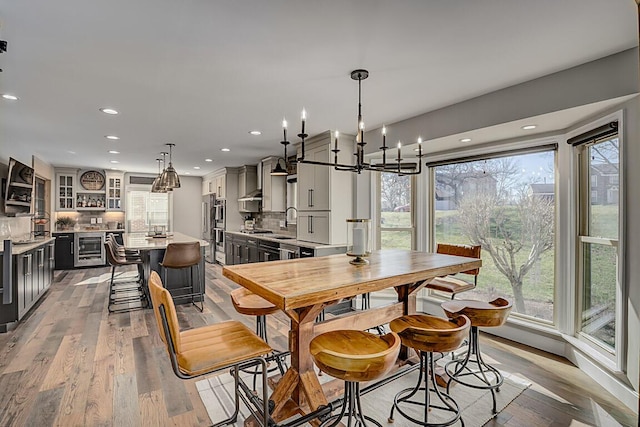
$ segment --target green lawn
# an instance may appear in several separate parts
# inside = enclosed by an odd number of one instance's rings
[[[536,264],[524,279],[523,290],[529,315],[548,321],[553,321],[554,284],[555,280],[554,263],[555,251],[551,249],[543,254]],[[610,279],[615,276],[615,254],[610,250],[595,247],[591,252],[591,290],[587,306],[602,304],[615,298],[615,284]],[[512,298],[513,294],[508,280],[497,268],[488,252],[482,252],[483,265],[478,280],[476,295],[484,299],[500,296]],[[436,233],[436,241],[452,243],[468,244],[469,240],[462,232],[458,219],[458,211],[437,211],[435,219]],[[598,234],[608,237],[617,237],[617,207],[593,205],[592,210],[592,230],[598,230]],[[384,231],[381,235],[382,248],[410,248],[410,231]],[[411,227],[410,212],[382,212],[383,227]],[[521,265],[528,255],[529,248],[525,247],[516,255],[516,265]],[[518,231],[518,225],[515,220],[512,224],[514,232]],[[515,218],[515,212],[509,213],[510,208],[506,206],[507,214]]]

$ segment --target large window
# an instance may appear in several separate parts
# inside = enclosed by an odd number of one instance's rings
[[[166,230],[171,230],[169,199],[169,193],[151,193],[149,190],[127,189],[126,222],[127,232],[147,232],[154,226],[164,226]]]
[[[555,281],[554,276],[555,187],[554,180],[555,150],[550,150],[525,154],[513,154],[498,158],[484,158],[439,165],[432,167],[434,184],[433,202],[435,242],[481,245],[483,265],[478,276],[478,285],[473,291],[465,292],[464,298],[479,299],[488,301],[497,297],[504,297],[512,301],[515,313],[551,323],[554,318]]]
[[[379,190],[378,209],[379,215],[379,248],[384,249],[394,248],[411,249],[414,247],[414,231],[412,201],[412,180],[411,176],[401,176],[391,173],[379,173]]]
[[[577,148],[579,161],[579,225],[578,236],[579,252],[578,265],[579,311],[580,315],[578,328],[580,335],[613,355],[618,348],[617,337],[618,327],[617,316],[619,309],[621,292],[619,282],[619,251],[618,236],[620,212],[619,196],[620,154],[619,138],[615,135],[594,142],[581,145]]]

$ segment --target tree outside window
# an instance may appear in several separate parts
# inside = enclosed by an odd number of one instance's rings
[[[554,281],[554,241],[555,219],[554,152],[543,152],[445,165],[435,167],[435,237],[437,242],[481,245],[483,262],[476,290],[464,294],[465,298],[488,300],[501,296],[512,300],[517,313],[549,322],[553,321]]]

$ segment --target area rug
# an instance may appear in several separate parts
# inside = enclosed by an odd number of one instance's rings
[[[196,382],[197,389],[212,422],[218,421],[228,416],[233,409],[233,377],[227,373]],[[491,392],[487,390],[478,390],[458,385],[451,387],[451,395],[461,407],[464,425],[468,427],[481,427],[493,417]],[[393,398],[398,391],[415,385],[418,373],[415,371],[361,397],[365,413],[386,426]],[[501,371],[504,377],[504,382],[496,396],[498,413],[502,410],[532,384],[516,375]],[[407,427],[413,424],[396,414],[394,424],[388,425],[398,427]],[[249,416],[249,411],[241,405],[240,413],[236,426],[242,426],[245,418]],[[246,374],[241,374],[247,384],[251,387],[251,377]],[[330,381],[331,377],[324,375],[320,377],[321,382]],[[434,414],[433,421],[437,421],[437,414]],[[421,417],[416,411],[416,417]],[[456,425],[462,425],[459,421]]]

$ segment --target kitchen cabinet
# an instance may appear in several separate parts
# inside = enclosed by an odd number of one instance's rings
[[[56,211],[70,211],[75,210],[75,191],[76,171],[69,171],[67,172],[62,172],[56,173]]]
[[[65,232],[63,233],[53,233],[53,235],[56,239],[55,243],[54,264],[54,270],[70,269],[74,269],[74,233]]]
[[[246,263],[254,263],[260,261],[258,250],[258,238],[248,237],[245,244],[245,249],[246,257],[243,257],[243,261],[246,261]]]
[[[297,228],[297,236],[298,240],[335,245],[346,244],[346,219],[352,218],[354,195],[353,191],[354,183],[354,174],[346,171],[336,171],[332,166],[327,166],[298,163],[297,168],[297,182],[298,194],[297,207],[298,211]],[[333,143],[330,130],[305,141],[305,160],[309,160],[330,163],[334,162]],[[349,164],[353,162],[353,150],[346,147],[346,142],[355,140],[355,136],[342,134],[340,144],[339,163]],[[297,156],[303,155],[299,146]]]
[[[6,332],[11,325],[23,318],[49,288],[53,280],[52,260],[50,258],[54,245],[52,239],[47,239],[38,245],[29,245],[33,248],[27,250],[18,246],[12,245],[13,252],[11,263],[11,275],[10,284],[6,285],[3,282],[3,298],[6,291],[11,293],[10,301],[2,304],[0,312],[0,332]],[[5,253],[1,253],[0,257],[4,260]]]
[[[123,182],[124,174],[111,171],[106,173],[106,202],[105,206],[107,211],[123,211]]]
[[[322,212],[312,212],[304,211],[298,213],[297,226],[297,236],[298,240],[307,241],[324,244],[330,244],[331,238],[330,228],[331,213],[326,211]],[[346,221],[344,221],[344,226],[343,235],[346,236],[347,229],[346,225]]]
[[[213,188],[214,184],[212,180],[213,179],[209,179],[203,178],[202,187],[202,195],[204,196],[209,195],[214,193]]]
[[[213,182],[213,191],[216,195],[216,198],[221,199],[225,199],[227,194],[226,187],[226,183],[227,179],[226,174],[222,174],[214,177]]]
[[[234,244],[233,246],[234,235],[230,233],[225,233],[225,239],[224,237],[225,247],[225,264],[228,265],[234,265],[235,263],[234,252]]]
[[[262,212],[284,212],[286,209],[286,176],[272,176],[271,173],[272,169],[276,166],[278,159],[277,157],[270,157],[262,160]]]

